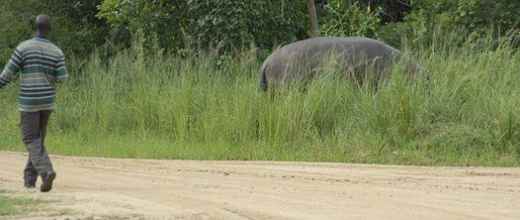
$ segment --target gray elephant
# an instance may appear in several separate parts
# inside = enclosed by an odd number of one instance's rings
[[[380,41],[372,39],[360,37],[338,38],[340,37],[317,37],[289,44],[277,50],[266,59],[261,68],[260,87],[265,91],[270,87],[274,87],[294,81],[305,82],[315,77],[317,73],[327,72],[327,68],[334,68],[333,72],[339,70],[346,78],[360,82],[366,81],[369,75],[373,80],[378,81],[388,76],[391,72],[394,64],[402,58],[400,51]],[[405,64],[405,70],[413,78],[420,67],[412,62],[403,62]]]

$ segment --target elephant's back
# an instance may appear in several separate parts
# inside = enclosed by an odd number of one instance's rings
[[[274,51],[264,62],[261,69],[261,78],[265,85],[269,82],[282,82],[292,79],[303,79],[313,70],[314,70],[326,61],[330,60],[332,54],[346,68],[354,67],[361,69],[365,68],[365,64],[372,63],[380,73],[393,63],[394,59],[398,57],[400,53],[398,50],[380,41],[368,38],[360,37],[317,37],[299,41],[284,46]]]
[[[294,54],[317,54],[328,53],[332,50],[338,50],[338,52],[348,51],[368,53],[366,55],[387,55],[387,56],[399,54],[398,50],[380,41],[373,39],[362,37],[317,37],[291,43],[281,48],[273,53],[283,56]]]

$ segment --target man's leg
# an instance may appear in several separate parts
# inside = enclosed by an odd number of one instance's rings
[[[52,163],[48,155],[45,144],[45,140],[47,132],[47,128],[51,113],[53,113],[50,111],[41,111],[40,114],[40,129],[41,145],[46,157],[52,171],[48,171],[46,175],[42,175],[42,182],[41,191],[43,192],[47,192],[51,190],[53,182],[56,177],[56,174],[52,166]]]
[[[55,175],[52,164],[48,156],[47,152],[42,143],[41,122],[41,112],[22,112],[21,114],[23,142],[24,142],[26,146],[29,153],[29,157],[32,164],[38,173],[42,178],[43,184],[42,182],[41,191],[46,192],[52,190],[52,182],[55,177]]]
[[[24,186],[27,188],[34,188],[38,177],[38,174],[36,170],[31,161],[30,157],[29,155],[24,171]]]
[[[39,124],[39,117],[36,117],[36,113],[27,113],[21,112],[21,121],[20,125],[22,134],[23,141],[26,146],[28,153],[28,160],[25,167],[24,172],[24,183],[25,187],[30,188],[34,187],[38,176],[38,173],[32,162],[33,154],[33,150],[29,148],[29,145],[35,137],[34,130],[36,129],[36,125]]]
[[[47,128],[51,113],[53,112],[51,111],[41,111],[40,114],[40,130],[41,142],[44,149],[46,149],[45,145],[45,141],[47,133]]]

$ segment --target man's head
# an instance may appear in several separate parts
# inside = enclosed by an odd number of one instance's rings
[[[51,29],[50,18],[49,16],[45,15],[38,15],[36,19],[36,27],[37,35],[40,37],[46,37],[49,33]]]

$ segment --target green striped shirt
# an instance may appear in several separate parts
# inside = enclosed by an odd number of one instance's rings
[[[68,73],[66,68],[64,55],[62,50],[46,39],[37,37],[21,43],[15,50],[12,56],[0,76],[0,89],[16,79],[20,79],[19,106],[19,110],[25,112],[35,112],[45,110],[54,110],[54,105],[56,94],[56,83],[60,83],[68,77]]]

